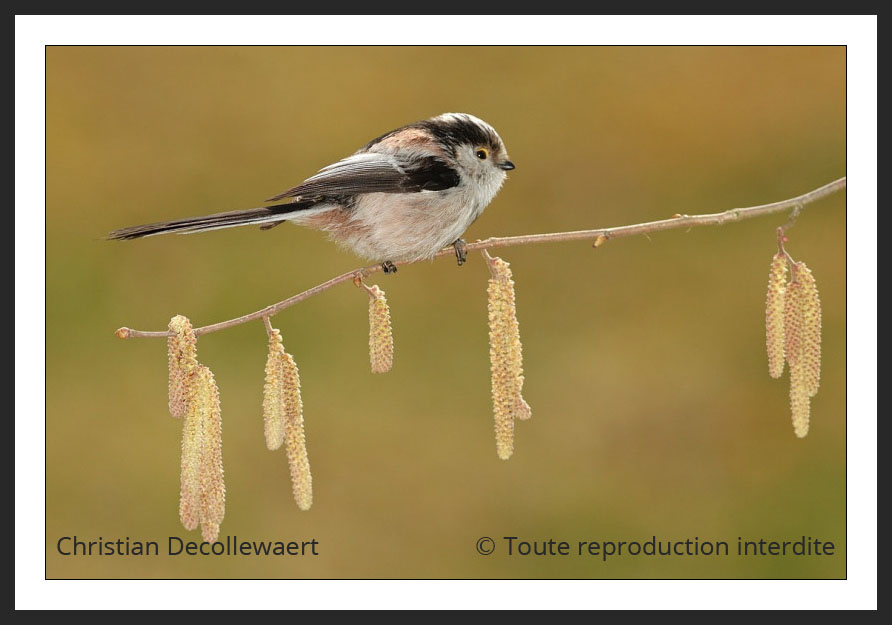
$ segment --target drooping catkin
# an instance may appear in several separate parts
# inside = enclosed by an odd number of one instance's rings
[[[220,526],[218,523],[208,522],[203,522],[201,525],[202,540],[209,543],[215,543],[218,539]]]
[[[507,460],[513,454],[514,440],[514,420],[530,418],[531,410],[521,393],[524,379],[522,365],[522,350],[516,313],[514,285],[509,263],[497,257],[489,260],[491,275],[488,285],[488,309],[492,397],[497,454],[502,459]]]
[[[181,454],[181,486],[179,508],[180,521],[187,530],[194,530],[200,524],[201,496],[201,475],[202,451],[204,440],[202,411],[203,403],[201,395],[206,392],[205,388],[194,383],[196,374],[195,369],[187,374],[184,383],[186,412],[184,416],[183,424]]]
[[[197,364],[196,351],[196,338],[190,320],[181,314],[172,318],[169,324],[169,330],[175,334],[168,337],[169,393],[169,411],[172,417],[181,418],[186,414],[186,386],[187,376]]]
[[[186,361],[188,368],[180,380],[184,412],[181,457],[181,486],[179,508],[180,519],[185,529],[192,530],[201,525],[203,539],[209,542],[216,541],[225,508],[225,490],[222,461],[222,426],[219,393],[214,377],[209,368],[196,362],[195,341],[188,319],[175,317],[170,328],[177,332],[171,354],[186,354],[185,358],[178,356],[168,359],[176,364]]]
[[[312,479],[306,446],[300,389],[299,371],[291,354],[285,353],[282,357],[283,383],[283,391],[285,398],[286,417],[284,427],[284,441],[291,476],[294,499],[300,509],[307,510],[312,506]]]
[[[202,429],[203,433],[202,455],[200,465],[200,520],[203,538],[207,542],[215,542],[225,513],[225,489],[222,458],[222,425],[219,392],[214,376],[208,367],[201,365],[195,371],[195,384],[202,389],[198,395],[201,406]]]
[[[265,378],[263,402],[264,428],[265,439],[268,449],[275,450],[281,446],[284,440],[286,415],[283,373],[283,364],[284,348],[280,331],[274,328],[269,335],[269,351],[265,369]]]
[[[784,305],[786,286],[787,260],[784,254],[779,253],[774,256],[771,264],[766,302],[766,339],[769,373],[772,378],[778,378],[782,375],[784,366]]]
[[[804,262],[798,262],[796,269],[796,279],[802,284],[801,288],[799,308],[802,319],[801,326],[801,352],[803,371],[803,383],[809,396],[813,397],[818,391],[820,380],[821,358],[821,308],[818,290],[813,275]]]
[[[791,407],[794,429],[797,436],[804,437],[808,433],[810,406],[809,398],[815,395],[818,389],[820,374],[820,342],[821,320],[820,302],[815,281],[810,271],[803,262],[796,262],[793,268],[793,278],[786,291],[784,310],[785,354],[790,371],[790,389]]]
[[[369,345],[371,369],[373,373],[385,373],[391,370],[393,362],[393,341],[390,312],[384,292],[376,284],[367,289],[370,298],[369,305]]]
[[[810,400],[803,377],[804,370],[800,363],[790,366],[790,402],[794,432],[797,437],[802,438],[808,435],[810,415]]]

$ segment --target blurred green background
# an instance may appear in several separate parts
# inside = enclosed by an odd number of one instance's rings
[[[266,342],[261,322],[200,338],[198,358],[214,370],[222,395],[227,508],[221,534],[248,540],[319,540],[319,557],[62,557],[54,549],[58,538],[156,540],[164,547],[168,536],[201,540],[178,523],[180,423],[167,415],[166,344],[161,339],[117,341],[117,326],[162,330],[176,313],[202,326],[255,310],[362,264],[317,233],[287,224],[267,232],[249,228],[119,243],[102,240],[112,228],[254,206],[393,127],[448,111],[471,112],[497,127],[518,167],[466,239],[614,226],[791,198],[846,174],[844,47],[48,47],[47,52],[47,441],[47,577],[528,578],[573,577],[844,577],[845,570],[845,194],[811,205],[790,233],[789,251],[816,275],[823,303],[823,375],[807,439],[795,439],[790,422],[787,379],[769,379],[764,351],[764,296],[779,217],[613,241],[596,250],[584,241],[498,250],[514,269],[531,420],[517,425],[515,456],[503,463],[495,454],[489,393],[485,266],[476,257],[459,269],[451,259],[407,267],[394,276],[375,275],[391,305],[396,345],[395,369],[384,376],[368,372],[366,295],[347,284],[285,311],[273,320],[300,366],[315,503],[303,513],[293,503],[284,453],[264,448],[261,408]],[[535,540],[646,540],[654,535],[663,540],[796,539],[804,535],[837,543],[834,557],[680,558],[507,557],[501,536]],[[478,556],[474,545],[481,535],[498,539],[494,555]]]

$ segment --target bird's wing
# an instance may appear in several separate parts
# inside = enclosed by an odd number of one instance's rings
[[[401,160],[391,155],[365,152],[351,156],[326,167],[300,185],[266,200],[275,201],[290,197],[308,198],[367,193],[404,193],[441,190],[456,186],[460,181],[458,173],[443,160],[434,156]]]

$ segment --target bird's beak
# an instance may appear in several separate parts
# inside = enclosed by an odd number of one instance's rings
[[[509,160],[505,160],[498,165],[499,168],[506,171],[515,169],[515,165]]]

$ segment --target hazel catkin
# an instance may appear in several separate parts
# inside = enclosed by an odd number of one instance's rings
[[[183,425],[183,436],[181,460],[181,474],[180,519],[185,528],[191,530],[201,525],[203,538],[208,542],[214,542],[225,512],[225,489],[222,460],[222,426],[219,393],[213,374],[206,366],[198,365],[187,375],[186,412]]]
[[[285,397],[286,415],[284,427],[284,440],[291,478],[294,498],[300,510],[308,510],[312,504],[312,479],[306,445],[300,388],[299,371],[291,354],[285,353],[283,357],[283,389]]]
[[[181,522],[187,530],[195,530],[200,523],[201,495],[201,468],[204,437],[202,411],[201,391],[193,382],[195,371],[188,373],[184,385],[186,392],[186,411],[183,421],[182,436],[179,514]]]
[[[784,367],[784,303],[786,290],[787,268],[786,258],[781,252],[774,256],[771,264],[766,301],[766,339],[769,373],[772,378],[778,378],[782,375]]]
[[[282,446],[284,438],[286,414],[283,372],[283,364],[284,348],[281,334],[278,329],[273,329],[269,335],[269,350],[265,370],[265,379],[263,399],[264,433],[267,449],[275,450]]]
[[[799,296],[799,304],[801,319],[801,343],[800,347],[803,370],[803,382],[809,396],[813,397],[817,393],[820,381],[821,359],[821,308],[819,295],[816,283],[813,275],[804,262],[798,262],[796,270],[796,279],[801,285],[801,290]]]
[[[200,482],[200,520],[204,541],[215,542],[225,513],[225,489],[222,459],[222,425],[219,392],[214,376],[208,367],[201,365],[195,371],[195,383],[200,389],[201,412],[203,436],[202,453],[199,476]]]
[[[817,392],[820,378],[821,334],[821,312],[817,287],[811,272],[803,262],[797,262],[793,267],[792,280],[786,290],[784,306],[784,319],[785,355],[790,372],[790,395],[792,416],[795,434],[800,438],[806,436],[809,428],[810,408],[810,400]]]
[[[491,275],[488,285],[488,306],[491,382],[497,455],[506,460],[512,455],[514,444],[514,419],[525,419],[531,417],[531,410],[521,393],[524,380],[522,362],[522,350],[516,313],[514,285],[509,263],[497,257],[489,260]]]
[[[181,418],[186,414],[186,377],[197,366],[196,347],[196,338],[190,320],[181,314],[172,318],[169,324],[169,331],[173,333],[168,339],[169,397],[169,411],[172,417]]]
[[[371,368],[373,373],[385,373],[391,370],[393,362],[393,341],[390,312],[384,292],[376,285],[367,288],[370,297],[369,306],[369,348]]]

